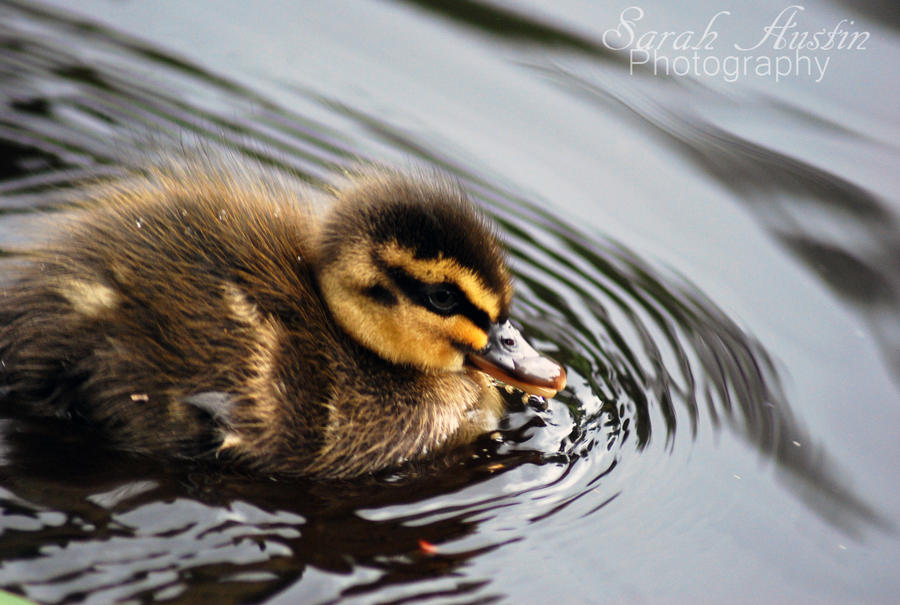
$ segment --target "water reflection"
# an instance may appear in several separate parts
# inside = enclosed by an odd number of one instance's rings
[[[502,542],[468,550],[441,551],[441,545],[459,540],[477,531],[479,511],[503,509],[513,497],[494,494],[468,507],[442,506],[440,519],[419,523],[422,513],[370,519],[357,513],[361,501],[374,510],[426,500],[488,478],[495,472],[474,458],[456,471],[410,481],[394,475],[351,482],[281,482],[220,474],[209,468],[181,468],[171,473],[149,461],[130,460],[96,445],[89,435],[73,433],[71,425],[49,425],[7,420],[4,426],[6,451],[0,476],[4,512],[0,540],[0,585],[42,602],[85,599],[90,602],[109,602],[120,599],[202,601],[213,596],[216,603],[243,603],[276,594],[301,577],[308,568],[340,575],[361,567],[380,571],[377,581],[348,585],[345,595],[373,592],[386,585],[448,577],[467,560],[501,546]],[[479,585],[460,585],[446,596],[477,590]],[[508,468],[526,462],[505,456]],[[489,456],[484,443],[471,450]]]
[[[207,468],[161,469],[149,462],[123,460],[65,426],[33,425],[10,419],[4,425],[0,535],[0,585],[42,601],[119,599],[236,602],[258,601],[283,592],[328,601],[344,596],[377,595],[380,599],[465,596],[483,601],[500,595],[488,578],[459,578],[466,564],[526,535],[537,523],[591,518],[629,490],[627,470],[641,456],[665,457],[710,425],[742,438],[786,473],[791,490],[831,522],[851,530],[879,519],[841,480],[827,454],[797,419],[781,387],[776,365],[761,345],[683,277],[653,265],[616,241],[582,230],[437,151],[426,142],[356,108],[310,90],[303,99],[357,127],[374,140],[455,175],[496,218],[508,243],[519,291],[514,315],[533,342],[567,365],[571,386],[544,409],[519,404],[505,421],[500,441],[485,440],[462,452],[444,472],[387,475],[359,483],[275,482],[222,475]],[[7,253],[22,220],[72,197],[81,181],[138,166],[148,137],[156,147],[176,149],[196,143],[291,171],[314,188],[365,156],[349,135],[284,109],[246,87],[115,32],[29,4],[0,4],[0,213],[0,242]],[[819,169],[731,134],[681,107],[670,107],[627,88],[615,90],[558,67],[542,67],[541,73],[607,111],[612,105],[662,134],[715,179],[735,189],[773,234],[818,270],[844,296],[867,312],[888,356],[896,352],[898,335],[885,328],[897,319],[896,263],[897,231],[890,214],[875,195]],[[490,33],[579,50],[614,63],[618,59],[593,43],[490,6],[467,2],[442,12]],[[799,214],[827,204],[826,220],[840,219],[875,237],[864,252],[829,239]],[[155,73],[153,86],[133,75]],[[504,531],[485,530],[499,517]]]

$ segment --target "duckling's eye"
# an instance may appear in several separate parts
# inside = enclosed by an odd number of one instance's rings
[[[456,292],[448,286],[444,284],[439,284],[429,288],[426,296],[428,305],[433,311],[444,314],[452,311],[458,306],[460,302]]]

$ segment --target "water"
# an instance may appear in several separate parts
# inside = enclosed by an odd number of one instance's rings
[[[500,440],[478,442],[464,465],[424,478],[392,476],[346,484],[292,483],[220,475],[203,468],[163,468],[96,449],[66,426],[34,426],[6,419],[0,473],[0,586],[38,601],[395,602],[413,599],[452,602],[762,601],[891,602],[898,592],[900,481],[895,431],[900,425],[900,303],[897,72],[900,43],[895,22],[878,7],[822,3],[801,12],[799,29],[815,31],[845,18],[872,35],[865,50],[832,53],[826,75],[779,80],[750,74],[731,84],[714,75],[656,76],[601,44],[627,4],[598,7],[595,3],[517,4],[514,9],[475,3],[262,3],[119,3],[81,2],[77,13],[38,4],[0,3],[0,140],[2,144],[0,238],[5,252],[37,236],[34,211],[64,207],[81,180],[140,164],[140,149],[206,146],[290,169],[315,188],[358,160],[438,166],[456,176],[502,227],[518,283],[514,315],[536,346],[567,364],[570,386],[545,409],[526,404],[511,411]],[[785,6],[763,1],[716,20],[722,58],[732,40],[752,44]],[[722,7],[699,1],[674,11],[663,3],[644,3],[639,30],[701,30]]]

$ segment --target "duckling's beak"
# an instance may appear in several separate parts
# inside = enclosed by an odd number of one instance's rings
[[[553,396],[566,385],[566,371],[560,364],[536,351],[509,321],[492,324],[488,336],[488,343],[485,348],[475,353],[469,353],[467,359],[472,365],[496,379],[529,393],[549,398]]]

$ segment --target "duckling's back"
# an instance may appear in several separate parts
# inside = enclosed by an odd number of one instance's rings
[[[317,291],[309,259],[313,226],[305,208],[282,189],[268,188],[226,174],[185,168],[176,173],[160,171],[141,178],[99,188],[94,200],[49,244],[29,253],[30,263],[0,297],[0,355],[4,404],[36,415],[81,418],[100,427],[116,446],[137,451],[189,456],[241,450],[238,434],[275,447],[290,434],[294,468],[303,468],[320,444],[328,410],[316,395],[328,392],[329,364],[322,354],[305,355],[301,361],[284,349],[329,352],[340,357],[340,340]],[[288,394],[309,399],[290,406],[275,405]]]

